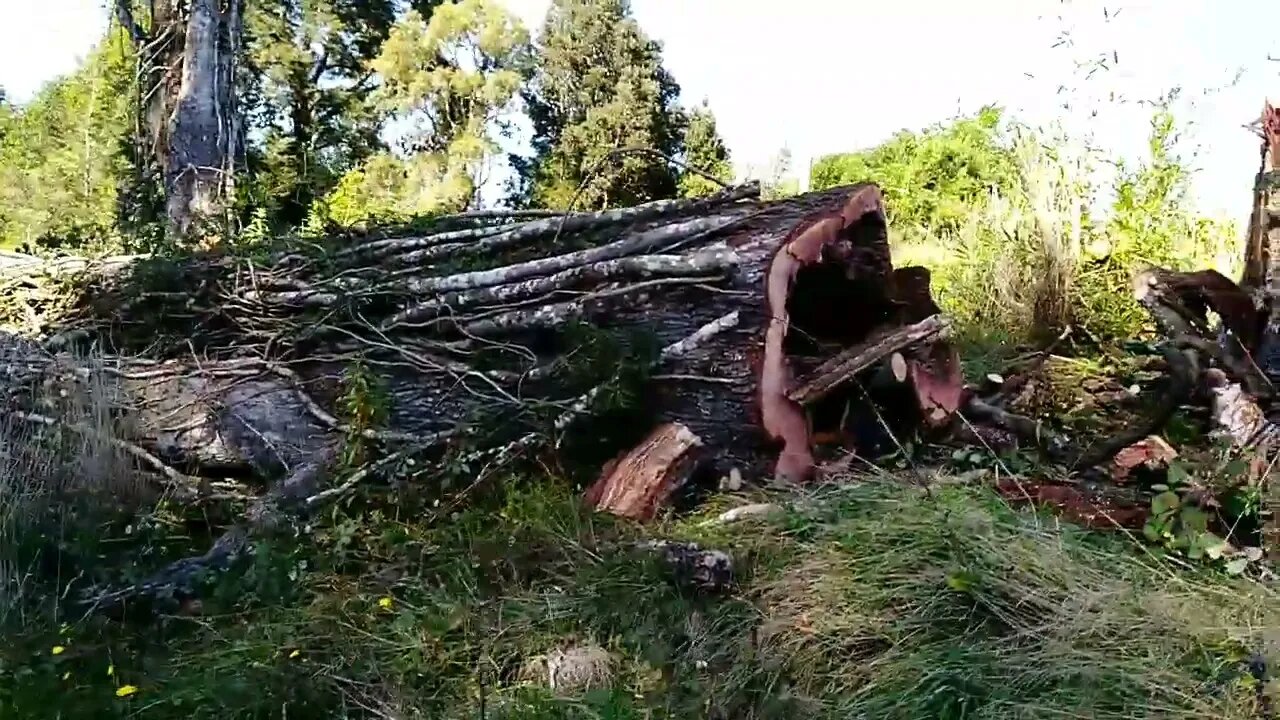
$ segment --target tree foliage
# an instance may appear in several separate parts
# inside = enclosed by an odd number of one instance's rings
[[[718,133],[715,118],[706,100],[690,112],[683,140],[683,159],[687,166],[707,174],[724,183],[730,182],[734,176],[728,149]],[[719,189],[718,184],[696,172],[685,172],[680,179],[680,196],[685,197],[697,197],[707,195]]]
[[[680,155],[687,120],[678,105],[679,85],[661,63],[661,45],[647,37],[632,16],[628,0],[553,0],[542,30],[522,95],[533,129],[533,157],[514,159],[521,180],[518,193],[527,204],[557,208],[567,208],[576,196],[576,209],[629,205],[678,194],[680,174],[664,159]],[[616,152],[625,149],[644,149],[652,152]]]
[[[528,34],[516,17],[491,0],[455,0],[436,7],[429,21],[414,9],[396,23],[371,66],[383,82],[371,99],[378,110],[388,114],[402,128],[401,155],[379,154],[342,180],[328,203],[332,220],[345,224],[375,217],[424,214],[463,209],[472,203],[498,147],[496,134],[504,128],[504,116],[514,100],[521,78],[517,68],[527,51]]]
[[[131,46],[118,34],[109,35],[89,54],[83,66],[73,74],[47,84],[27,105],[15,108],[0,101],[0,244],[9,247],[24,245],[52,246],[111,236],[115,230],[118,190],[130,175],[122,146],[132,129],[133,61]]]
[[[252,126],[257,130],[253,158],[257,166],[248,202],[257,207],[270,204],[278,221],[288,226],[302,220],[314,199],[331,190],[342,174],[381,148],[379,117],[366,102],[376,83],[368,62],[377,55],[396,18],[395,0],[275,0],[249,4],[246,20],[247,104]],[[435,3],[423,1],[421,10],[429,13]]]
[[[1138,271],[1150,265],[1185,270],[1213,267],[1223,249],[1235,250],[1234,228],[1196,214],[1189,199],[1191,170],[1178,153],[1178,123],[1167,107],[1159,107],[1152,117],[1145,155],[1135,163],[1118,162],[1113,198],[1105,218],[1087,230],[1088,241],[1082,249],[1078,305],[1083,323],[1093,335],[1107,339],[1132,337],[1144,328],[1148,318],[1131,294],[1132,279]]]
[[[986,107],[973,116],[934,126],[920,132],[901,131],[889,141],[866,151],[825,156],[816,161],[811,171],[810,184],[813,189],[823,189],[845,184],[868,181],[878,183],[883,190],[893,223],[944,233],[957,231],[973,207],[982,205],[993,191],[1011,195],[1018,184],[1018,173],[1012,152],[1003,141],[1000,132],[1002,113],[995,107]]]

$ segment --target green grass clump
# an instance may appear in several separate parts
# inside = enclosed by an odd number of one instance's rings
[[[1255,711],[1260,691],[1247,663],[1276,655],[1268,629],[1280,622],[1276,592],[1262,584],[1179,567],[1123,537],[1101,536],[1008,506],[987,489],[954,485],[926,489],[885,478],[816,490],[779,517],[726,527],[707,526],[704,515],[641,529],[583,511],[571,489],[550,480],[517,482],[468,509],[384,516],[371,505],[342,510],[305,545],[261,549],[253,567],[197,618],[170,618],[142,634],[110,625],[74,627],[65,643],[77,653],[52,659],[34,640],[24,654],[5,653],[0,707],[21,717],[57,702],[64,717],[248,718],[289,716],[439,718],[1041,718],[1242,718]],[[635,539],[654,535],[693,540],[734,553],[740,586],[727,597],[702,597],[673,582],[663,567],[627,549]],[[599,644],[616,658],[610,682],[589,691],[556,694],[536,681],[537,661],[558,649],[581,643]],[[113,693],[124,682],[139,688],[123,699]]]

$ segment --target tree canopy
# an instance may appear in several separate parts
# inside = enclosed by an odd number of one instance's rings
[[[687,110],[680,105],[680,87],[663,63],[661,45],[642,31],[625,0],[554,0],[536,39],[496,0],[284,0],[226,5],[217,32],[200,41],[237,59],[217,72],[235,74],[231,117],[217,120],[237,136],[217,151],[236,175],[225,183],[230,207],[206,214],[254,232],[276,233],[328,223],[347,225],[385,219],[399,220],[475,206],[482,188],[506,176],[513,205],[589,209],[708,194],[733,177],[734,169],[708,102]],[[119,0],[112,32],[78,72],[49,84],[35,99],[20,106],[0,100],[0,242],[82,245],[90,239],[157,248],[169,233],[165,196],[181,186],[182,173],[163,157],[176,138],[202,138],[199,128],[177,126],[180,74],[165,63],[183,61],[185,6],[167,2],[154,6]],[[527,154],[506,157],[507,139],[517,140],[518,113],[523,113],[532,129]],[[163,36],[167,50],[138,66],[134,51]],[[487,192],[483,201],[503,200]]]
[[[573,202],[578,210],[616,206],[675,196],[679,190],[679,173],[666,159],[680,155],[687,119],[678,102],[680,86],[662,64],[661,45],[647,36],[632,16],[628,0],[552,0],[521,95],[533,128],[533,156],[517,160],[525,203],[561,209]]]
[[[733,173],[729,151],[718,133],[715,118],[706,100],[690,112],[683,142],[684,162],[688,167],[706,174],[723,183],[732,181]],[[695,197],[708,194],[718,189],[720,185],[698,172],[686,171],[680,179],[680,194],[685,197]]]
[[[368,63],[379,51],[396,18],[395,0],[281,0],[249,4],[246,20],[247,77],[250,124],[257,131],[253,159],[258,164],[254,186],[248,201],[257,206],[270,203],[281,224],[295,224],[304,218],[314,200],[331,190],[342,175],[382,147],[379,119],[367,101],[375,85],[375,75]]]
[[[102,40],[76,72],[46,85],[30,102],[18,107],[0,100],[0,243],[4,246],[74,244],[115,235],[118,189],[128,178],[129,166],[122,148],[132,130],[133,58],[130,46],[116,33]]]

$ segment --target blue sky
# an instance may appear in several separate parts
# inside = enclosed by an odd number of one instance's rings
[[[1151,111],[1137,102],[1180,86],[1179,115],[1190,124],[1184,149],[1196,155],[1195,197],[1206,212],[1244,218],[1257,161],[1257,142],[1241,126],[1255,118],[1268,91],[1280,96],[1280,62],[1268,62],[1268,55],[1280,57],[1280,3],[1273,0],[1153,0],[1141,1],[1041,0],[856,0],[632,0],[635,13],[645,30],[664,43],[666,60],[691,104],[707,97],[717,115],[722,132],[739,165],[764,165],[783,145],[791,149],[798,176],[804,174],[811,157],[873,145],[899,129],[921,127],[990,102],[1003,105],[1033,124],[1056,118],[1122,157],[1141,154]],[[72,69],[101,32],[107,17],[104,0],[0,0],[0,84],[18,101],[28,98],[43,82]],[[535,30],[550,0],[505,0],[505,4]],[[1086,81],[1076,63],[1105,56],[1114,59]]]

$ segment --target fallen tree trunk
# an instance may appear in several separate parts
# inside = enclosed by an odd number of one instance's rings
[[[264,258],[214,253],[176,259],[137,257],[93,261],[0,257],[0,278],[9,288],[15,328],[47,337],[42,347],[13,338],[6,412],[57,425],[63,400],[95,393],[118,416],[121,441],[169,494],[187,501],[228,496],[227,476],[237,477],[235,496],[250,499],[248,513],[204,554],[173,565],[126,589],[93,590],[93,602],[110,607],[132,597],[188,594],[200,573],[227,567],[246,552],[252,536],[275,530],[343,495],[375,470],[340,470],[332,460],[355,438],[382,443],[382,457],[450,453],[489,468],[544,446],[596,467],[624,453],[601,477],[596,494],[601,507],[637,519],[649,518],[672,491],[699,475],[805,480],[816,470],[819,437],[841,432],[858,449],[862,438],[844,431],[849,409],[892,418],[895,431],[944,420],[960,405],[958,364],[922,268],[892,268],[882,196],[874,185],[857,185],[769,203],[756,202],[757,187],[734,188],[700,201],[665,201],[623,210],[518,221],[500,214],[447,218],[423,235],[330,241],[315,251],[295,242]],[[865,348],[816,396],[793,399],[807,377],[847,348]],[[349,405],[380,404],[384,421],[374,427],[352,416]],[[893,393],[875,393],[875,365],[893,366]],[[59,323],[49,317],[59,308],[72,308]]]
[[[142,407],[131,440],[192,473],[235,465],[283,473],[345,430],[336,406],[343,374],[358,360],[383,386],[388,419],[380,439],[498,448],[535,430],[551,437],[621,401],[635,419],[599,450],[612,456],[662,422],[679,422],[713,450],[709,470],[805,480],[815,468],[814,437],[840,421],[830,407],[867,404],[851,369],[818,401],[792,399],[797,375],[805,375],[839,352],[912,323],[937,323],[926,270],[892,268],[882,199],[876,186],[861,184],[765,204],[754,200],[758,187],[733,188],[704,200],[659,202],[630,209],[511,222],[500,214],[447,219],[428,234],[368,240],[308,254],[292,246],[266,260],[214,253],[179,259],[117,259],[101,264],[9,262],[8,283],[37,317],[46,311],[50,287],[78,287],[73,318],[46,330],[66,349],[87,338],[111,349],[106,370],[131,407]],[[904,388],[918,387],[915,406],[885,408],[893,416],[943,420],[958,407],[960,382],[953,349],[927,333],[896,361],[910,367]]]
[[[264,258],[214,253],[180,259],[115,258],[100,263],[0,258],[0,275],[17,307],[8,316],[51,337],[44,348],[15,344],[8,411],[56,423],[59,413],[40,404],[63,393],[33,392],[30,385],[102,387],[125,420],[125,441],[156,479],[190,499],[212,496],[210,479],[243,472],[242,494],[258,493],[247,516],[202,556],[171,566],[132,588],[96,595],[104,602],[183,589],[203,569],[223,568],[245,552],[250,537],[314,511],[371,475],[373,467],[341,473],[323,460],[357,437],[386,444],[382,457],[456,452],[466,466],[490,468],[543,446],[598,469],[612,458],[589,497],[602,509],[642,520],[697,474],[802,480],[813,476],[826,437],[869,455],[876,444],[867,427],[890,434],[947,428],[959,412],[1026,437],[1066,465],[1098,465],[1129,444],[1126,438],[1079,451],[1041,426],[964,393],[958,363],[924,269],[892,267],[882,197],[874,185],[856,185],[770,203],[756,202],[751,186],[697,201],[664,201],[630,209],[518,221],[500,214],[444,219],[427,234],[350,240],[303,252],[297,242]],[[1156,273],[1146,285],[1154,314],[1198,327],[1197,311],[1234,302],[1230,282],[1180,282],[1181,275]],[[1144,437],[1164,422],[1193,383],[1205,334],[1182,332],[1167,354],[1175,382],[1158,417],[1131,432]],[[349,415],[344,406],[381,403],[385,418],[377,428]],[[353,397],[352,373],[375,378],[376,397]],[[75,358],[85,342],[110,350],[91,366]],[[58,325],[42,319],[57,302],[75,311]],[[1172,301],[1209,285],[1199,304]],[[264,492],[261,482],[284,477]]]

